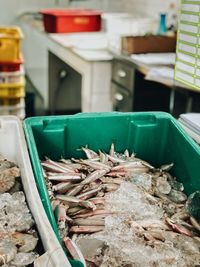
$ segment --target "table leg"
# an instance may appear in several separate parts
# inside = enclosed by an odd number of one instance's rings
[[[193,99],[191,95],[189,95],[187,100],[186,109],[186,113],[190,113],[192,111]]]
[[[173,115],[174,110],[175,96],[175,91],[176,90],[172,89],[170,94],[169,109],[170,113]]]

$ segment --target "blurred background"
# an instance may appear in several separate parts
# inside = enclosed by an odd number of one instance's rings
[[[78,112],[141,111],[164,111],[169,112],[176,117],[183,113],[194,112],[199,112],[199,93],[186,83],[174,80],[176,53],[178,15],[180,8],[177,0],[128,0],[35,0],[9,0],[1,1],[0,16],[0,23],[2,27],[6,25],[10,27],[18,26],[23,36],[19,37],[20,41],[20,72],[12,74],[26,77],[26,83],[15,83],[15,91],[24,90],[20,100],[1,101],[2,114],[18,114],[15,108],[24,108],[21,118],[38,115],[61,114],[73,114]],[[184,64],[179,62],[177,68],[184,68]],[[7,69],[2,67],[1,72],[3,76]],[[11,90],[8,83],[6,89],[4,83],[4,90]],[[186,77],[180,73],[181,79]],[[1,60],[3,65],[8,62]],[[187,82],[191,79],[187,77]]]

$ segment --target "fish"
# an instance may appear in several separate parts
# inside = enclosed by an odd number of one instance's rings
[[[82,263],[84,267],[87,267],[85,260],[81,252],[78,247],[74,242],[73,240],[72,240],[68,237],[64,237],[63,240],[65,246],[68,252],[69,252],[73,259],[78,260]]]
[[[73,196],[61,195],[56,195],[56,199],[57,199],[64,203],[68,204],[72,203],[73,204],[77,204],[77,205],[85,207],[89,209],[95,210],[96,208],[95,204],[92,204],[94,203],[88,201],[84,201],[78,198]]]
[[[181,225],[174,222],[172,222],[174,221],[168,218],[166,218],[166,220],[167,224],[171,226],[174,231],[181,234],[191,237],[193,236],[192,232],[185,227]]]
[[[81,163],[90,167],[95,170],[105,170],[109,171],[111,168],[111,167],[103,163],[99,162],[97,162],[89,160],[81,160]]]
[[[52,172],[56,172],[60,173],[72,171],[73,170],[70,170],[66,168],[64,168],[57,163],[53,163],[52,161],[48,162],[50,161],[43,161],[45,162],[41,162],[42,167],[47,171]]]
[[[71,196],[75,196],[82,190],[83,186],[84,185],[79,184],[77,185],[76,185],[66,193],[68,194],[66,195]]]
[[[93,172],[88,175],[81,183],[83,185],[85,185],[95,181],[105,175],[108,171],[106,170],[97,170]]]
[[[73,175],[63,174],[59,174],[61,175],[50,176],[47,178],[51,181],[66,182],[75,182],[83,180],[82,176],[80,175]]]
[[[97,195],[97,193],[103,188],[101,186],[96,189],[91,190],[81,194],[76,197],[80,199],[82,200],[86,200],[92,197]]]
[[[59,183],[55,185],[52,186],[52,190],[55,192],[60,192],[64,193],[69,189],[72,187],[74,187],[74,185],[70,182],[62,182],[60,183]]]
[[[72,226],[69,231],[71,232],[69,233],[85,233],[87,234],[92,233],[96,233],[104,230],[104,226]]]
[[[137,237],[139,244],[152,249],[163,248],[168,245],[168,239],[176,249],[175,241],[179,236],[191,239],[191,248],[197,242],[198,234],[200,237],[200,227],[195,217],[194,219],[189,212],[187,197],[184,191],[184,185],[174,178],[169,172],[174,165],[173,163],[162,165],[158,168],[154,166],[142,159],[136,157],[136,155],[127,149],[122,153],[116,152],[114,143],[112,143],[109,151],[105,152],[100,147],[97,153],[90,148],[83,146],[80,150],[84,152],[86,158],[73,158],[65,160],[61,159],[61,163],[57,165],[52,163],[54,170],[45,169],[45,180],[49,191],[52,192],[51,199],[53,206],[57,205],[61,207],[59,221],[65,224],[58,224],[59,232],[63,239],[72,250],[73,258],[78,259],[76,252],[73,252],[71,240],[77,242],[87,237],[95,238],[99,236],[106,240],[107,236],[118,233],[123,228],[123,237],[125,238],[128,232],[131,236],[132,241]],[[130,192],[126,193],[122,192],[123,195],[121,201],[116,197],[125,184],[134,186],[140,200],[145,206],[141,205],[141,214],[139,214],[139,206],[133,204],[137,201],[132,201],[133,211],[129,206],[126,215],[126,202],[129,196]],[[109,242],[101,252],[103,258],[110,249]],[[87,260],[93,262],[98,266],[97,259],[85,257]],[[115,206],[117,202],[119,206],[122,200],[122,211]],[[120,225],[116,232],[114,221],[117,217],[116,225]],[[146,206],[149,207],[145,215]],[[137,213],[133,210],[137,207]],[[154,208],[156,212],[153,218]],[[126,242],[131,241],[127,237]],[[118,236],[114,236],[117,241]]]
[[[112,143],[110,148],[109,155],[112,157],[114,157],[115,153],[115,148],[114,143]]]
[[[94,151],[85,147],[82,147],[81,149],[85,154],[88,159],[91,159],[98,158],[98,154]]]
[[[105,220],[103,219],[85,218],[87,219],[74,219],[73,221],[73,225],[84,226],[104,226],[105,224]]]

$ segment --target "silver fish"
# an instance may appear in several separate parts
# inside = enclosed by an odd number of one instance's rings
[[[109,171],[111,169],[110,166],[107,165],[103,163],[99,162],[97,162],[89,160],[81,160],[81,163],[90,167],[93,169],[98,170],[107,170]]]
[[[97,170],[93,172],[86,177],[85,180],[82,181],[81,184],[85,185],[95,181],[96,180],[100,178],[105,175],[108,171],[106,170]]]
[[[52,187],[52,190],[56,192],[59,191],[65,192],[66,191],[71,188],[72,184],[69,182],[63,182],[58,184],[57,184]]]
[[[42,163],[48,164],[54,166],[64,172],[66,171],[66,172],[70,171],[74,171],[72,169],[67,166],[63,166],[61,163],[53,161],[49,159],[48,159],[44,162]]]
[[[98,156],[98,154],[94,151],[85,147],[82,147],[81,150],[85,152],[83,153],[85,153],[87,158],[90,159],[97,158]]]
[[[66,248],[67,248],[68,251],[71,255],[73,259],[78,260],[82,263],[84,267],[86,267],[86,263],[84,258],[83,258],[82,254],[77,246],[69,237],[65,237],[63,240],[64,243]]]
[[[163,165],[160,167],[161,171],[169,171],[173,168],[174,164],[175,163],[170,163],[172,164],[167,164]]]
[[[80,185],[75,185],[75,187],[68,191],[67,194],[69,196],[75,196],[82,190],[83,186],[84,185],[78,184]]]
[[[101,186],[99,188],[88,191],[77,196],[77,198],[81,199],[82,200],[86,200],[92,197],[97,195],[98,192],[102,189]]]
[[[106,154],[99,150],[100,162],[104,164],[106,164],[108,162],[108,158]]]
[[[70,229],[70,233],[94,233],[99,232],[104,230],[104,226],[72,226]]]
[[[114,143],[112,143],[110,148],[109,155],[112,157],[114,157],[115,153],[115,150]]]
[[[73,222],[74,225],[85,226],[104,226],[105,224],[105,220],[103,219],[99,219],[88,218],[84,219],[75,219]]]
[[[80,176],[82,175],[70,175],[60,174],[62,175],[49,176],[48,180],[49,179],[51,181],[66,182],[77,182],[82,180],[84,179]]]

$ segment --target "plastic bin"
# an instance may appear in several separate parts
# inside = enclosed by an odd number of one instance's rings
[[[21,47],[20,46],[21,40],[23,37],[23,35],[20,28],[18,27],[0,27],[0,61],[14,61],[18,59],[20,55],[20,51]]]
[[[0,98],[0,106],[11,106],[20,104],[21,100],[21,99],[25,99],[23,98]]]
[[[56,237],[48,220],[38,193],[33,174],[28,153],[23,131],[22,126],[20,122],[17,118],[10,116],[0,116],[0,154],[10,160],[15,162],[20,168],[22,181],[28,204],[36,223],[43,245],[45,249],[48,253],[48,264],[41,267],[71,267]]]
[[[43,19],[45,31],[49,33],[60,33],[81,32],[89,32],[100,31],[101,29],[101,12],[93,10],[81,9],[47,9],[45,10],[41,10],[40,13],[43,14]]]
[[[138,156],[156,166],[173,162],[175,165],[173,169],[173,174],[185,185],[186,193],[190,193],[199,189],[200,159],[200,149],[196,143],[191,139],[179,125],[177,121],[169,114],[160,112],[146,112],[142,113],[100,113],[80,114],[69,116],[57,116],[37,117],[26,119],[24,125],[25,132],[31,159],[36,181],[42,201],[48,217],[55,232],[58,235],[57,227],[51,206],[40,162],[46,156],[54,160],[58,160],[61,158],[82,157],[85,155],[76,149],[86,145],[97,152],[100,149],[108,152],[111,144],[113,141],[116,147],[116,151],[121,152],[128,148],[130,152],[135,152]]]
[[[0,72],[0,84],[13,83],[20,83],[21,80],[24,75],[24,70],[21,66],[21,70],[20,71],[12,72]]]
[[[8,109],[12,110],[20,108],[25,108],[25,99],[23,98],[19,98],[19,102],[13,105],[3,105],[5,106],[1,105],[0,106],[0,110]]]
[[[25,81],[24,77],[21,77],[21,79],[20,83],[12,83],[4,84],[0,84],[0,98],[18,98],[25,97]]]
[[[25,113],[25,103],[24,98],[21,98],[20,103],[16,105],[6,106],[0,106],[0,113],[1,117],[3,115],[14,115],[21,119],[24,119],[26,114]]]
[[[20,71],[21,65],[22,63],[23,65],[24,60],[23,62],[23,58],[21,55],[20,58],[14,61],[3,61],[1,62],[0,60],[0,72],[11,72]]]

